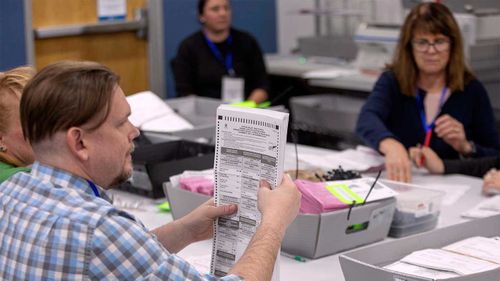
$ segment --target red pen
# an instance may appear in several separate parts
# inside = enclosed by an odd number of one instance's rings
[[[429,147],[430,143],[430,141],[432,134],[432,128],[429,128],[426,133],[425,140],[423,146],[425,147]],[[422,166],[423,165],[425,161],[425,157],[422,152],[420,160],[420,166]]]

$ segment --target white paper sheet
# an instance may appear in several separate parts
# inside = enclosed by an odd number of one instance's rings
[[[443,248],[443,249],[464,255],[470,256],[494,263],[500,265],[500,241],[491,238],[481,237],[472,237],[467,239],[451,244]]]
[[[260,180],[265,179],[274,187],[278,186],[282,179],[283,173],[286,140],[289,114],[268,110],[221,105],[217,110],[216,138],[214,166],[215,176],[215,187],[214,198],[216,205],[233,203],[238,205],[237,214],[227,217],[219,217],[214,225],[214,236],[212,254],[211,272],[218,277],[226,275],[243,254],[256,231],[261,219],[261,215],[258,209],[257,198]],[[279,280],[279,259],[275,264],[272,280]]]
[[[351,75],[360,74],[360,71],[356,69],[341,68],[337,67],[333,67],[331,68],[323,69],[319,70],[315,70],[309,71],[303,74],[302,77],[305,79],[332,79],[343,76],[347,76]]]
[[[431,269],[410,264],[402,262],[395,262],[395,263],[385,266],[387,269],[402,273],[423,277],[435,279],[446,279],[455,277],[459,277],[460,275],[453,272]]]
[[[145,131],[162,132],[170,132],[194,128],[191,124],[172,110],[163,100],[153,93],[149,91],[145,91],[127,97],[127,100],[131,108],[131,115],[129,119],[133,125]]]
[[[427,250],[416,251],[405,257],[400,261],[407,263],[432,269],[450,271],[454,272],[461,275],[466,275],[495,269],[500,267],[500,265],[486,261],[440,249],[425,249]]]
[[[461,214],[462,217],[471,218],[480,218],[497,215],[500,214],[500,195],[498,195],[487,199],[483,201],[473,208]]]
[[[345,170],[367,171],[373,169],[381,169],[384,165],[385,162],[384,157],[374,150],[363,146],[359,146],[355,149],[349,149],[338,152],[333,152],[321,155],[299,153],[299,160],[305,162],[310,165],[328,170],[332,169],[336,169],[340,166]]]

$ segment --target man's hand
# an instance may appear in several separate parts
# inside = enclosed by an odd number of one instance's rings
[[[279,251],[280,245],[287,227],[295,218],[299,210],[301,194],[289,176],[285,174],[281,184],[276,189],[272,190],[266,181],[261,181],[261,187],[258,194],[258,207],[262,215],[261,224],[259,225],[255,234],[241,258],[229,272],[240,276],[247,280],[271,280],[275,261]]]
[[[261,187],[258,194],[258,207],[262,215],[262,222],[265,223],[270,222],[280,226],[280,230],[284,233],[289,224],[291,224],[297,215],[300,207],[300,202],[301,194],[288,174],[284,174],[282,182],[276,189],[272,190],[268,182],[263,180],[261,182]]]
[[[430,173],[435,174],[444,174],[444,163],[439,157],[431,148],[427,147],[413,147],[409,149],[410,153],[410,157],[417,167],[421,168],[422,167],[426,168]]]
[[[400,142],[392,138],[388,138],[381,141],[379,146],[379,150],[385,155],[385,165],[388,179],[393,180],[405,182],[411,182],[411,163],[406,149]]]
[[[454,118],[447,114],[446,114],[436,119],[434,132],[435,131],[436,135],[443,139],[445,142],[451,146],[462,155],[470,155],[472,152],[472,147],[466,138],[464,129],[463,124]]]
[[[213,197],[187,215],[178,220],[178,225],[182,228],[185,233],[185,237],[189,239],[189,243],[191,243],[212,238],[213,234],[213,223],[216,218],[223,216],[227,216],[236,213],[237,209],[237,205],[232,204],[230,205],[223,205],[215,207]]]
[[[214,205],[213,199],[210,199],[185,216],[168,224],[161,226],[151,231],[157,238],[162,245],[172,253],[176,253],[191,243],[211,238],[213,235],[213,223],[216,217],[231,215],[237,212],[237,205],[224,205],[216,207]]]

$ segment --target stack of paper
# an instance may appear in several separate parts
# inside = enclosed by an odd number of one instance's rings
[[[354,69],[337,67],[333,67],[331,68],[316,70],[308,71],[301,76],[305,79],[334,79],[338,77],[360,74],[360,72],[358,69]]]
[[[193,129],[193,125],[177,114],[161,99],[156,95],[149,91],[145,91],[127,97],[127,101],[129,102],[131,109],[131,115],[129,118],[133,125],[145,131],[160,132],[171,132],[189,129]]]
[[[414,252],[395,263],[389,265],[384,268],[423,277],[444,279],[449,278],[469,275],[496,269],[500,267],[500,241],[496,238],[472,237],[447,246],[442,249],[428,249]]]
[[[329,170],[330,169],[336,169],[340,166],[345,170],[352,170],[364,172],[380,170],[384,167],[385,158],[376,151],[370,148],[362,146],[359,146],[354,149],[349,149],[339,152],[334,152],[322,155],[299,153],[298,157],[300,161],[302,161],[312,166]]]
[[[485,200],[470,210],[467,211],[461,214],[462,217],[471,218],[480,218],[492,216],[500,214],[500,195],[498,195],[491,198]]]
[[[214,182],[213,169],[207,169],[209,170],[197,171],[192,171],[188,170],[180,174],[170,177],[170,182],[173,187],[180,188],[193,192],[199,193],[211,196],[213,196]]]
[[[361,204],[365,202],[370,202],[395,196],[397,194],[393,190],[381,183],[375,185],[368,198],[367,196],[375,180],[374,178],[362,178],[350,180],[322,182],[312,182],[304,180],[296,180],[295,182],[302,195],[300,212],[307,213],[318,214],[348,207],[354,204]]]

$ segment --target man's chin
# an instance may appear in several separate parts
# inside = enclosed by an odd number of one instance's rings
[[[112,181],[111,186],[116,186],[126,182],[132,175],[132,170],[128,171],[124,171],[121,175],[118,176]]]

